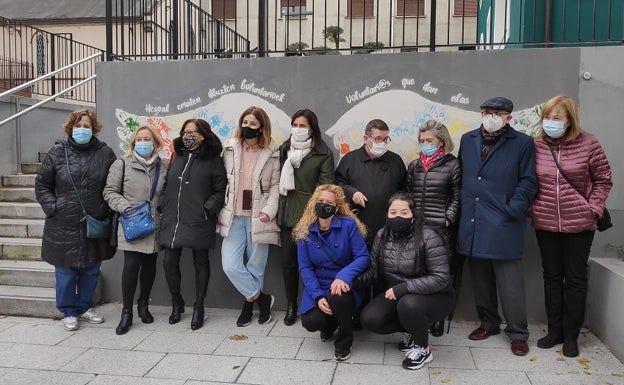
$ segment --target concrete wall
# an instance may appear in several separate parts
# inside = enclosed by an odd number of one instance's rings
[[[492,95],[505,95],[515,102],[513,126],[525,132],[534,133],[538,119],[534,109],[553,95],[564,93],[580,101],[582,123],[587,130],[596,134],[604,145],[614,170],[614,189],[608,202],[617,227],[607,232],[596,234],[592,255],[613,257],[622,241],[620,224],[624,223],[624,192],[617,146],[624,137],[618,125],[623,119],[624,88],[618,71],[624,48],[572,48],[477,52],[376,55],[341,57],[298,57],[292,58],[132,63],[98,63],[98,114],[105,127],[100,136],[115,147],[118,154],[135,124],[152,123],[167,138],[174,137],[185,118],[197,116],[207,119],[222,138],[231,136],[240,112],[249,105],[257,105],[267,109],[274,128],[273,139],[280,142],[286,138],[290,122],[289,115],[303,106],[316,111],[327,142],[335,148],[337,160],[341,154],[360,146],[364,124],[374,116],[386,120],[391,128],[392,150],[400,154],[407,163],[418,153],[416,129],[427,118],[436,118],[447,124],[455,140],[479,123],[479,104]],[[533,231],[527,223],[524,262],[530,322],[545,321],[540,259]],[[242,299],[220,269],[220,243],[211,253],[212,274],[208,297],[208,306],[239,308]],[[117,301],[120,297],[120,280],[123,258],[120,252],[115,259],[103,265],[104,298]],[[265,283],[266,290],[277,295],[277,308],[283,307],[284,302],[278,248],[271,248]],[[475,319],[469,276],[467,272],[456,317],[466,319]],[[184,297],[192,304],[194,285],[191,256],[185,252],[182,263]],[[154,304],[169,303],[169,295],[160,267],[152,296]],[[581,80],[585,70],[594,74],[589,81]],[[167,157],[170,148],[161,153]]]

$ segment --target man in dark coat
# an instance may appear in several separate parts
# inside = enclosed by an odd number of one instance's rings
[[[530,137],[513,129],[509,124],[513,105],[509,99],[495,96],[480,105],[483,122],[480,128],[462,135],[459,156],[463,167],[462,186],[460,192],[460,215],[457,252],[468,257],[477,312],[481,325],[468,336],[472,340],[481,340],[500,333],[501,318],[498,313],[497,287],[507,325],[505,331],[510,340],[513,354],[521,356],[528,354],[528,336],[524,281],[521,263],[523,251],[526,212],[537,192],[534,143]]]

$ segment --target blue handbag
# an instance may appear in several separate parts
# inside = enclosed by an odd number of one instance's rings
[[[157,161],[156,171],[150,194],[149,200],[137,204],[120,213],[119,220],[124,233],[125,240],[129,242],[142,239],[153,233],[156,229],[156,224],[151,211],[151,207],[150,203],[154,196],[160,173],[160,160]]]

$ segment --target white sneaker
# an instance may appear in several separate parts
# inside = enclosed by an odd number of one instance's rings
[[[96,313],[95,309],[91,308],[90,307],[87,311],[82,314],[79,315],[78,318],[80,320],[95,324],[99,324],[104,322],[104,318]]]
[[[70,316],[63,318],[63,325],[65,330],[70,331],[75,331],[79,329],[78,321],[77,317],[73,316]]]
[[[433,361],[433,357],[430,351],[429,347],[423,348],[415,344],[412,349],[408,351],[405,359],[402,364],[403,368],[412,370],[416,370],[422,368],[424,364],[429,363]]]

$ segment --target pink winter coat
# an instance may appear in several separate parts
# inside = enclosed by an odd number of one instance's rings
[[[559,141],[548,138],[541,138],[535,139],[536,156],[536,169],[539,191],[529,211],[535,229],[554,232],[573,233],[596,229],[596,217],[601,217],[605,207],[605,202],[612,186],[610,166],[603,149],[597,140],[593,135],[584,132],[572,142]],[[554,161],[548,143],[552,146],[559,162],[566,175],[589,199],[589,203],[572,187],[568,183],[560,173]]]

